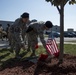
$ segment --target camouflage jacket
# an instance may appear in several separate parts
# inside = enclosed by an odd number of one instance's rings
[[[26,23],[23,23],[21,19],[22,18],[17,18],[19,19],[16,19],[14,23],[11,27],[11,31],[14,33],[22,34],[22,33],[26,32]]]
[[[31,39],[31,36],[35,37],[35,35],[39,36],[40,40],[45,48],[46,48],[46,43],[44,39],[44,22],[33,22],[35,23],[31,23],[29,26],[34,29],[32,31],[28,33],[30,36]],[[34,36],[32,35],[35,34]]]

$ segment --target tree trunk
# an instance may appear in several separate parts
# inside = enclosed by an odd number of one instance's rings
[[[60,50],[59,61],[62,62],[63,62],[63,58],[64,48],[64,6],[62,4],[60,7]]]

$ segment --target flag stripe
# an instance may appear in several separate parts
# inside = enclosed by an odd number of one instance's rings
[[[49,45],[47,45],[47,50],[51,53],[49,54],[53,54],[53,51],[51,50],[53,50],[51,46]]]
[[[56,42],[56,39],[55,42],[57,52],[59,52],[58,46]]]
[[[55,49],[55,53],[59,51],[58,50],[55,39],[54,38],[53,43]]]
[[[51,46],[50,46],[52,53],[53,55],[54,53],[54,49],[53,45]]]
[[[54,54],[55,50],[53,44],[52,46],[49,46],[53,48],[51,49],[53,54]]]
[[[47,46],[49,45],[46,45],[47,51],[51,54],[52,53],[49,47]]]
[[[53,48],[55,54],[56,51],[54,41],[52,41],[52,44]]]
[[[51,38],[47,40],[46,47],[49,53],[53,55],[54,54],[58,52],[59,52],[58,47],[56,43],[56,40],[55,39],[51,39]]]

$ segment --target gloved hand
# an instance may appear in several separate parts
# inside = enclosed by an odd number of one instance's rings
[[[48,55],[46,54],[41,54],[38,60],[41,61],[45,61],[48,57]]]
[[[37,45],[39,44],[35,45],[35,49],[36,49],[40,46]]]

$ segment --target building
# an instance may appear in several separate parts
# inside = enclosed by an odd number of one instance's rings
[[[66,30],[68,31],[66,32],[74,32],[74,29],[70,28]]]
[[[15,22],[11,21],[6,21],[0,20],[0,24],[2,24],[2,26],[4,29],[5,30],[6,30],[7,24],[13,25],[12,24]],[[33,19],[32,22],[37,22],[37,20],[35,19]]]
[[[52,31],[60,32],[60,26],[56,25],[54,27],[53,25]]]
[[[60,26],[57,25],[53,26],[53,28],[46,31],[48,32],[51,32],[51,30],[55,32],[60,32]]]
[[[5,31],[8,23],[9,24],[12,25],[13,23],[13,21],[4,21],[0,20],[0,24],[2,24],[2,26],[4,29]]]

